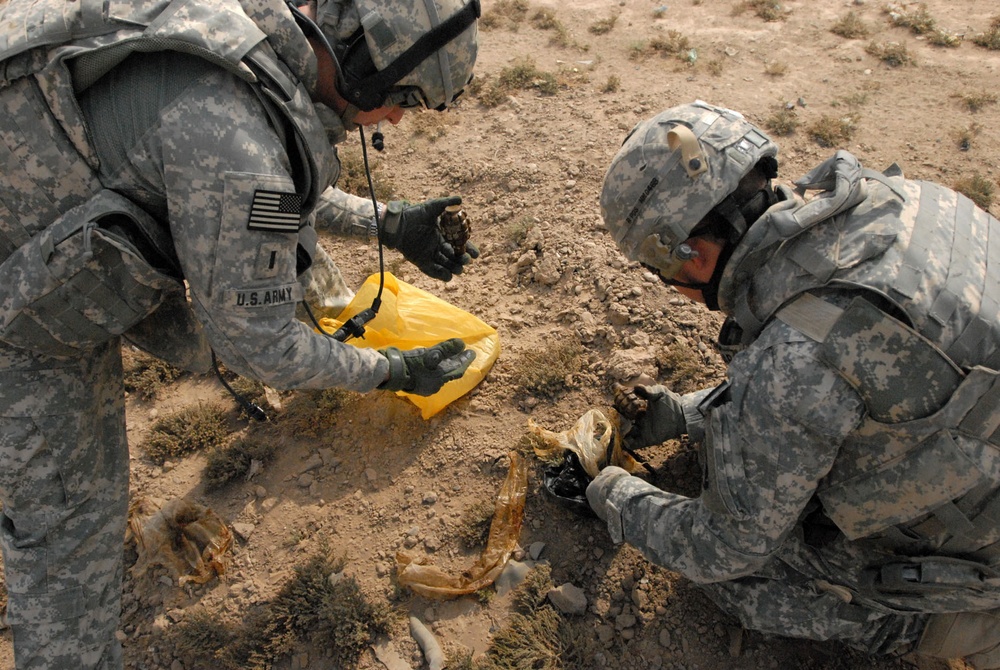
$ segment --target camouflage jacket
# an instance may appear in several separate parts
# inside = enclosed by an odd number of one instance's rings
[[[340,168],[332,143],[345,137],[337,116],[309,99],[316,81],[316,57],[282,1],[272,0],[226,0],[209,4],[190,0],[102,4],[97,0],[66,4],[52,0],[38,3],[9,2],[0,7],[0,100],[4,109],[0,160],[6,176],[0,200],[0,258],[8,255],[59,216],[105,188],[124,194],[168,226],[193,308],[213,348],[231,369],[278,387],[343,387],[366,391],[383,381],[388,368],[382,356],[319,336],[293,317],[303,290],[299,277],[315,244],[312,213],[321,203],[328,223],[360,236],[366,234],[372,205],[330,190]],[[148,128],[136,129],[133,146],[114,146],[115,122],[130,119],[128,104],[149,104],[132,89],[137,83],[159,103]],[[265,218],[267,197],[281,200],[278,224]]]
[[[747,233],[726,268],[719,302],[743,329],[745,348],[732,359],[725,382],[700,405],[707,418],[702,454],[705,486],[699,499],[691,499],[660,490],[634,477],[623,477],[605,489],[608,502],[621,516],[608,521],[613,534],[636,545],[653,560],[703,583],[766,573],[769,562],[778,559],[811,578],[846,589],[857,602],[886,610],[934,612],[985,609],[1000,605],[998,499],[1000,476],[996,374],[1000,272],[990,236],[1000,223],[955,192],[933,184],[883,176],[868,178],[849,154],[840,153],[797,184],[828,187],[822,198],[807,203],[791,192]]]

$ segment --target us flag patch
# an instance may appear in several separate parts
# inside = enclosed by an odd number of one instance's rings
[[[298,194],[264,190],[255,190],[251,206],[248,224],[249,229],[285,232],[297,232],[300,226],[301,218],[302,197]]]

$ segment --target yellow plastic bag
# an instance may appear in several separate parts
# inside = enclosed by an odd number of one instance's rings
[[[359,347],[376,349],[391,346],[404,350],[432,346],[451,337],[461,338],[477,355],[462,377],[446,384],[433,396],[421,396],[400,392],[396,394],[406,397],[419,408],[424,419],[430,418],[480,383],[494,363],[500,352],[499,336],[496,330],[473,315],[429,293],[397,279],[392,273],[386,273],[381,306],[376,317],[366,325],[364,338],[349,338],[348,343]],[[379,285],[379,274],[373,274],[366,280],[350,303],[336,319],[324,318],[319,321],[324,330],[332,333],[353,316],[371,306]]]

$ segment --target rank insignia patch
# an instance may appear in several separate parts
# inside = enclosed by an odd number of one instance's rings
[[[251,206],[248,224],[248,229],[282,232],[296,232],[300,229],[301,219],[302,198],[299,194],[264,190],[255,190]]]

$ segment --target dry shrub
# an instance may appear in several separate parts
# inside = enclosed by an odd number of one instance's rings
[[[784,76],[788,71],[788,65],[782,62],[770,61],[765,64],[764,71],[766,75],[775,78]]]
[[[658,376],[669,388],[682,393],[703,388],[709,377],[714,371],[707,367],[702,356],[696,349],[689,346],[680,340],[676,340],[657,355],[656,362],[658,370]]]
[[[781,3],[776,0],[744,0],[733,6],[733,15],[738,15],[750,10],[758,17],[768,22],[773,22],[783,20],[786,15]]]
[[[601,88],[601,92],[608,93],[614,93],[621,89],[621,80],[619,76],[615,74],[611,74]]]
[[[871,30],[869,26],[862,20],[858,14],[853,11],[849,11],[846,15],[840,18],[831,28],[831,32],[839,36],[849,39],[865,38],[870,34]]]
[[[795,132],[800,123],[798,116],[795,110],[782,105],[773,112],[764,122],[765,128],[777,135],[782,136],[788,136]]]
[[[483,84],[470,91],[475,94],[480,103],[488,107],[494,107],[506,100],[510,93],[517,90],[535,89],[544,95],[553,95],[559,90],[559,82],[555,75],[549,72],[539,70],[532,59],[526,58],[515,61],[512,65],[502,69],[495,80]]]
[[[307,390],[294,392],[283,404],[283,408],[278,418],[279,425],[292,434],[313,437],[321,437],[335,426],[341,409],[360,397],[357,393],[344,389],[330,388],[321,390]]]
[[[865,51],[891,67],[897,67],[914,63],[913,59],[909,54],[905,45],[896,42],[880,43],[872,41],[866,46]]]
[[[997,95],[988,91],[984,91],[976,93],[964,94],[959,96],[962,103],[969,111],[974,113],[981,111],[984,107],[997,103],[998,99]]]
[[[674,30],[668,30],[665,36],[658,36],[650,40],[649,45],[650,50],[661,55],[683,55],[687,53],[691,47],[689,38],[678,31]]]
[[[557,30],[561,25],[557,18],[554,10],[547,8],[543,8],[537,10],[532,16],[531,21],[534,26],[541,30]]]
[[[162,465],[166,460],[183,456],[195,452],[206,451],[221,446],[229,435],[225,410],[218,404],[198,404],[173,413],[157,421],[152,427],[148,436],[143,444],[143,448],[152,461]]]
[[[997,184],[977,172],[971,176],[959,179],[952,188],[967,197],[975,203],[980,208],[987,210],[992,206]]]
[[[977,123],[973,123],[968,126],[957,129],[953,134],[956,144],[961,151],[967,151],[972,148],[973,139],[981,132],[981,128]]]
[[[233,444],[216,448],[208,453],[206,466],[203,475],[207,491],[213,491],[222,488],[238,479],[245,479],[250,472],[254,461],[259,462],[263,465],[271,461],[277,448],[274,441],[255,437],[246,437],[236,440]]]
[[[230,623],[222,613],[201,609],[193,611],[166,633],[167,642],[187,667],[201,668],[212,667],[221,670],[266,670],[294,650],[297,644],[313,640],[320,642],[331,653],[339,668],[356,667],[362,654],[377,637],[389,631],[394,615],[388,604],[368,602],[353,577],[344,576],[332,581],[331,576],[340,573],[345,565],[343,559],[335,561],[322,552],[295,569],[295,574],[273,599],[241,614],[240,621]]]
[[[506,626],[495,633],[490,647],[475,663],[476,670],[512,670],[524,668],[535,670],[561,670],[563,666],[560,657],[561,647],[559,633],[561,617],[550,605],[535,610],[531,615],[516,613],[512,614]]]
[[[407,116],[414,137],[422,137],[432,142],[447,136],[449,130],[459,124],[459,117],[454,114],[433,112],[435,113],[420,113]]]
[[[491,9],[485,12],[479,20],[479,25],[485,29],[505,27],[514,31],[526,18],[530,6],[527,0],[498,0],[492,4]]]
[[[978,46],[992,50],[1000,50],[1000,14],[992,19],[989,29],[983,33],[976,35],[972,41]]]
[[[936,30],[936,21],[929,13],[925,4],[921,3],[914,9],[909,11],[891,5],[887,7],[891,23],[896,26],[908,28],[916,35],[923,35],[928,34]]]
[[[962,40],[961,36],[947,31],[943,29],[936,29],[927,36],[928,43],[934,46],[953,48],[957,47],[961,44]]]
[[[161,390],[182,375],[182,371],[156,358],[130,347],[123,347],[124,388],[127,392],[137,394],[144,400],[152,400],[158,397]]]
[[[832,148],[847,142],[852,138],[857,124],[857,118],[853,115],[841,116],[825,115],[825,114],[808,126],[808,135],[821,146]]]
[[[514,383],[520,392],[541,397],[554,397],[567,388],[567,379],[571,374],[580,371],[582,347],[577,340],[562,340],[522,354],[517,363],[514,373]]]
[[[617,14],[603,19],[600,19],[596,21],[587,28],[589,32],[596,35],[602,35],[611,31],[614,27],[618,19]]]
[[[526,576],[524,580],[512,593],[512,603],[515,609],[523,614],[530,615],[545,604],[548,593],[554,586],[551,576],[551,566],[546,563],[538,563]]]

